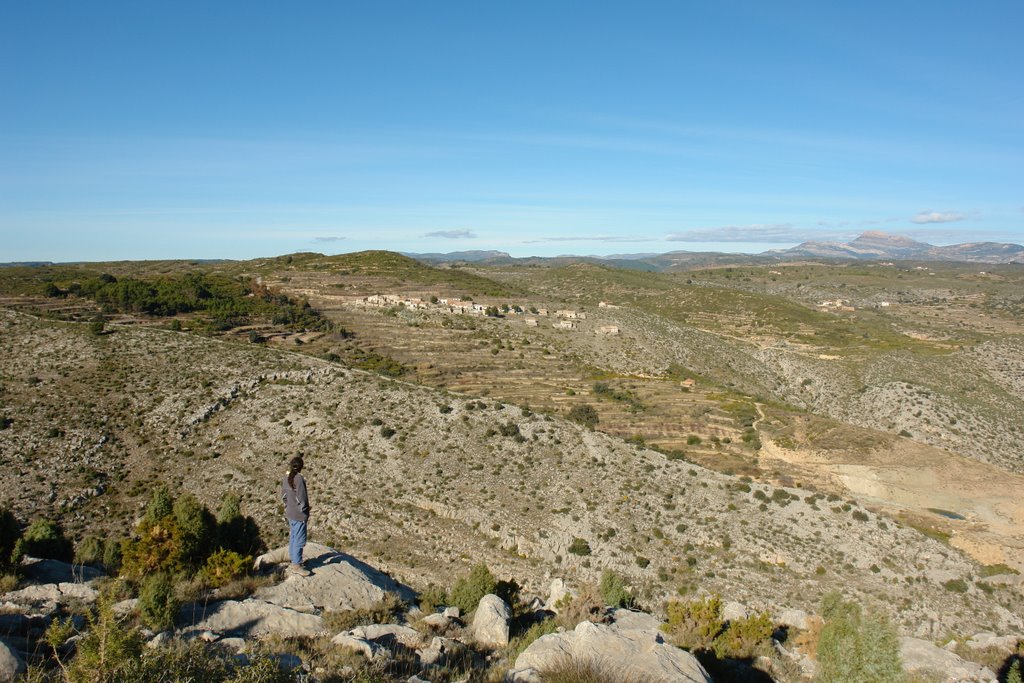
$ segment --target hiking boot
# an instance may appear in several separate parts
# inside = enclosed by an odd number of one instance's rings
[[[291,563],[288,568],[289,573],[295,574],[295,575],[307,577],[312,575],[312,572],[307,569],[301,564],[297,564]]]

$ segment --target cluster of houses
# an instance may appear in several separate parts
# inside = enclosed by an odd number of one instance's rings
[[[817,306],[820,308],[850,312],[855,311],[855,307],[851,306],[848,300],[837,299],[835,300],[827,300],[818,302]]]
[[[402,306],[408,309],[431,309],[454,314],[486,316],[489,310],[494,311],[496,307],[458,298],[439,298],[433,297],[429,300],[413,297],[407,297],[390,294],[376,294],[360,298],[357,303],[369,307],[385,307]],[[547,308],[531,307],[528,311],[519,306],[502,306],[500,310],[502,316],[524,316],[524,324],[529,327],[539,327],[541,318],[553,317],[559,319],[552,324],[554,328],[572,330],[578,328],[578,321],[585,320],[587,316],[585,312],[568,309],[555,310],[552,315]],[[599,335],[615,336],[619,334],[619,327],[615,325],[603,325],[596,328],[595,333]],[[603,301],[598,305],[603,308],[619,308]]]

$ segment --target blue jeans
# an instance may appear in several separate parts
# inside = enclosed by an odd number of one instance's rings
[[[303,557],[303,549],[306,543],[307,537],[307,525],[305,521],[289,520],[290,531],[289,544],[289,549],[290,559],[293,564],[301,564]]]

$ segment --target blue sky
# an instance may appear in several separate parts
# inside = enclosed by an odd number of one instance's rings
[[[239,3],[40,2],[5,3],[0,18],[0,261],[255,257],[301,251],[336,253],[372,248],[419,252],[498,248],[516,255],[593,254],[687,250],[763,251],[812,239],[850,239],[865,230],[881,230],[939,244],[986,240],[1024,243],[1024,2],[1008,2],[514,2]]]

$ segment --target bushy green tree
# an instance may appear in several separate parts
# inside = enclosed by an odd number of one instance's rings
[[[858,604],[844,601],[838,593],[831,593],[823,598],[822,613],[825,620],[817,650],[819,665],[818,683],[904,683],[906,679],[900,656],[899,641],[896,631],[884,616],[869,613],[865,615]]]
[[[21,535],[21,529],[20,524],[15,516],[6,508],[0,508],[0,570],[6,570],[13,564],[14,552]]]
[[[143,520],[143,523],[154,523],[172,514],[173,510],[173,499],[169,491],[166,486],[158,486],[151,494],[150,500],[147,505]]]
[[[98,566],[102,564],[104,549],[104,543],[99,537],[91,535],[86,537],[76,545],[74,553],[74,563],[94,566]]]
[[[141,578],[156,572],[176,573],[185,568],[182,535],[174,516],[170,514],[150,522],[147,515],[137,528],[137,537],[125,541],[122,546],[121,570],[126,576]]]
[[[242,555],[248,555],[255,556],[265,551],[265,546],[260,535],[260,530],[255,520],[251,517],[242,514],[241,509],[240,499],[236,494],[228,492],[224,496],[216,517],[217,531],[217,543],[219,547],[237,552]]]
[[[165,574],[157,573],[148,576],[144,581],[139,594],[138,607],[141,618],[148,627],[156,631],[172,630],[177,612],[180,605],[174,595],[172,580]]]
[[[475,610],[480,600],[483,596],[494,592],[497,586],[497,582],[494,576],[486,565],[481,563],[473,567],[468,575],[457,580],[451,591],[450,598],[453,605],[458,607],[465,613]]]
[[[597,411],[590,404],[579,404],[572,407],[567,415],[568,419],[590,428],[595,427],[599,421],[599,417]]]
[[[181,557],[184,563],[191,568],[198,568],[213,549],[216,527],[215,519],[207,508],[201,504],[195,496],[186,492],[175,500],[172,507],[174,518],[181,535]]]
[[[604,601],[605,605],[615,608],[623,608],[633,606],[633,598],[619,575],[611,570],[606,570],[602,573],[599,585],[599,590]]]
[[[26,555],[39,558],[52,559],[70,563],[73,559],[74,551],[71,541],[65,537],[63,530],[59,523],[52,520],[40,519],[32,523],[17,542],[14,553],[17,558]]]

